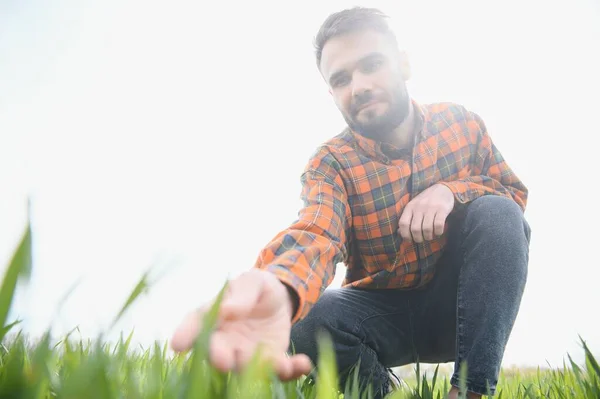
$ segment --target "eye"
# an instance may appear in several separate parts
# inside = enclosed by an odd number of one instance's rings
[[[332,82],[332,87],[340,87],[346,85],[350,82],[350,80],[349,76],[345,75],[343,75],[336,77]]]
[[[370,59],[363,63],[362,68],[361,68],[364,73],[371,73],[377,71],[383,64],[383,60],[379,58],[372,58],[374,59]]]

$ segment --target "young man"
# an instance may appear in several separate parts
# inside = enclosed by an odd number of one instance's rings
[[[409,76],[408,63],[386,21],[386,17],[376,9],[354,8],[330,15],[316,36],[316,63],[349,127],[319,147],[309,161],[301,179],[304,204],[297,221],[280,233],[262,250],[254,269],[231,281],[221,309],[221,325],[212,337],[210,352],[214,366],[224,371],[244,367],[259,342],[268,348],[282,380],[293,379],[309,372],[312,364],[317,364],[317,332],[323,328],[333,340],[343,385],[348,371],[360,360],[360,375],[382,396],[390,390],[389,368],[419,361],[429,363],[454,361],[456,366],[449,398],[458,396],[458,372],[462,362],[467,362],[469,398],[494,393],[506,344],[517,315],[527,276],[530,230],[524,216],[528,192],[494,145],[480,116],[455,103],[419,104],[409,97],[405,83]],[[196,336],[199,318],[210,304],[189,315],[172,338],[174,350],[188,350]],[[348,267],[344,287],[323,291],[332,281],[336,264],[343,261]],[[285,357],[291,339],[296,355]]]

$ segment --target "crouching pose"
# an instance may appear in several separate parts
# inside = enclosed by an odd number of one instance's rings
[[[346,383],[348,372],[358,363],[361,381],[374,387],[377,397],[382,397],[391,390],[390,368],[420,361],[425,363],[456,362],[449,398],[458,396],[458,374],[461,364],[466,361],[468,378],[466,382],[469,398],[494,393],[506,345],[517,315],[527,276],[530,230],[524,216],[528,191],[496,148],[481,116],[456,103],[421,104],[408,95],[406,83],[410,75],[406,54],[402,52],[383,14],[376,9],[354,8],[334,13],[325,20],[316,37],[316,64],[348,127],[317,147],[301,176],[303,205],[295,222],[279,233],[261,250],[254,267],[231,282],[221,309],[219,327],[212,337],[210,355],[214,366],[224,371],[243,368],[260,342],[268,349],[283,381],[307,374],[318,361],[317,338],[322,329],[332,338],[342,385]],[[209,304],[189,315],[173,335],[172,346],[175,350],[189,349],[198,331],[198,321]],[[333,280],[336,264],[343,262],[348,268],[342,288],[325,290]],[[285,356],[293,346],[294,356]]]

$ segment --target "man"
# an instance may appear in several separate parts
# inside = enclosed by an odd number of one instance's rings
[[[247,363],[259,341],[269,349],[281,378],[286,381],[307,373],[317,361],[317,333],[322,328],[332,337],[343,385],[349,370],[358,362],[361,379],[371,383],[380,398],[390,390],[389,368],[419,361],[429,363],[456,362],[449,397],[457,397],[459,366],[466,361],[468,373],[467,386],[469,398],[494,393],[506,344],[519,308],[527,274],[530,230],[524,216],[528,192],[495,147],[481,117],[454,103],[420,105],[409,97],[405,83],[409,76],[408,62],[386,22],[386,17],[376,9],[354,8],[330,15],[316,36],[317,66],[349,127],[319,147],[309,161],[301,179],[304,204],[297,221],[280,233],[262,250],[253,269],[232,281],[222,304],[220,328],[213,334],[210,350],[211,361],[220,370],[240,369]],[[174,350],[189,349],[196,335],[199,318],[210,304],[186,317],[171,339]],[[324,291],[333,279],[335,265],[342,261],[348,266],[343,288]],[[285,357],[291,339],[296,355]]]

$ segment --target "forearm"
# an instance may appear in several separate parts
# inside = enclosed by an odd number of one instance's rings
[[[289,229],[279,234],[261,252],[255,267],[272,273],[293,292],[293,297],[298,301],[294,307],[293,322],[300,320],[310,311],[324,290],[333,280],[335,272],[335,265],[343,260],[345,256],[345,248],[337,239],[328,237],[314,225],[298,222]]]
[[[484,195],[497,195],[512,199],[520,206],[522,210],[525,210],[528,196],[528,189],[517,178],[510,182],[501,182],[490,177],[481,175],[483,176],[472,176],[463,179],[441,183],[449,188],[453,193],[458,204],[466,204]]]
[[[344,260],[347,254],[346,243],[346,236],[351,227],[352,217],[343,182],[339,174],[327,166],[333,161],[326,156],[312,162],[307,170],[302,176],[303,187],[301,196],[305,205],[298,214],[298,219],[286,229],[277,234],[260,253],[255,266],[273,273],[292,290],[297,301],[294,311],[293,322],[300,320],[308,313],[326,287],[333,281],[336,265]]]

